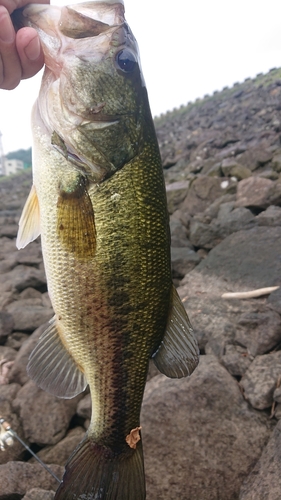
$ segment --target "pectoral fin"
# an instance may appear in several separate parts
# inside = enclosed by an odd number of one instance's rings
[[[41,336],[35,348],[30,355],[29,362],[27,368],[28,375],[34,380],[39,387],[53,395],[61,398],[68,399],[72,398],[82,392],[86,388],[87,384],[86,378],[77,365],[72,357],[66,349],[60,339],[56,326],[55,318],[51,320],[50,325]]]
[[[180,378],[190,375],[196,367],[199,361],[199,352],[197,342],[191,325],[188,316],[175,288],[173,286],[172,299],[172,304],[170,316],[164,337],[158,349],[154,354],[152,358],[159,371],[171,378]]]
[[[88,193],[86,185],[86,180],[81,176],[74,175],[73,179],[60,186],[59,195],[57,205],[58,210],[57,227],[57,234],[63,246],[70,252],[80,259],[85,259],[94,255],[96,246],[96,234],[94,217],[94,213],[91,200]]]
[[[16,243],[18,249],[24,248],[26,246],[40,235],[40,215],[39,204],[35,186],[33,185],[30,192],[22,212],[19,223],[19,228]]]

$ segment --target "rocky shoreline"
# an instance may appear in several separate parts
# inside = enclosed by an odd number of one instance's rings
[[[182,108],[155,120],[163,162],[171,224],[173,278],[198,337],[201,354],[200,365],[189,379],[169,380],[152,366],[147,384],[142,411],[142,421],[148,500],[275,500],[281,496],[280,461],[281,371],[281,288],[257,298],[239,299],[223,299],[224,292],[238,292],[281,285],[281,70],[276,70]],[[60,400],[44,392],[28,379],[26,372],[27,359],[52,312],[47,290],[40,245],[38,241],[17,252],[15,245],[19,216],[31,185],[31,172],[0,181],[0,413],[18,434],[58,476],[62,476],[65,462],[82,437],[88,425],[91,412],[89,394],[85,393],[71,400]],[[52,500],[58,483],[16,441],[14,445],[0,452],[0,500]]]

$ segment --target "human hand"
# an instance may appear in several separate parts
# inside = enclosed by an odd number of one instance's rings
[[[42,67],[44,63],[44,58],[38,35],[35,29],[28,27],[21,28],[16,34],[11,20],[10,15],[15,9],[20,8],[30,3],[33,0],[0,0],[0,88],[9,90],[13,89],[20,83],[21,79],[25,79],[34,76]],[[37,0],[33,3],[49,4],[50,0]]]

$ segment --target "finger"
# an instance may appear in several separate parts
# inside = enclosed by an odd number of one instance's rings
[[[44,57],[40,42],[39,37],[35,29],[26,27],[19,30],[16,36],[16,45],[21,64],[22,72],[22,79],[25,79],[34,76],[42,67],[44,63]]]
[[[19,84],[22,74],[22,70],[20,60],[17,52],[15,40],[16,38],[15,32],[9,15],[6,9],[2,6],[0,6],[0,87],[9,90],[15,88]]]
[[[1,5],[5,7],[8,11],[11,14],[15,9],[23,7],[28,4],[31,3],[31,0],[1,0]],[[36,3],[41,4],[48,4],[51,2],[48,0],[36,0]]]

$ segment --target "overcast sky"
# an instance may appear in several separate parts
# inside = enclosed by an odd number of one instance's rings
[[[248,77],[253,77],[260,72],[266,72],[273,67],[281,67],[281,0],[269,0],[262,2],[255,0],[174,0],[165,2],[161,0],[125,0],[126,17],[139,43],[143,70],[148,90],[152,112],[154,116],[217,90],[221,90],[225,86],[231,86],[237,81],[241,82]],[[29,148],[32,142],[30,127],[30,110],[37,94],[41,77],[37,76],[30,80],[22,82],[18,88],[12,91],[0,90],[0,129],[5,153],[22,148]],[[53,0],[52,4],[61,5],[79,3],[79,1]]]

